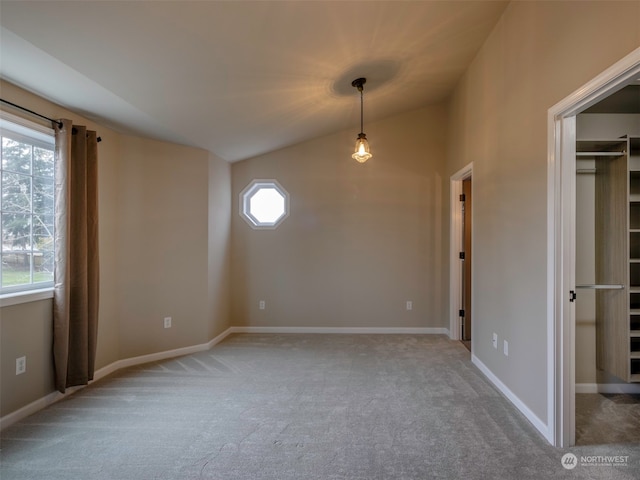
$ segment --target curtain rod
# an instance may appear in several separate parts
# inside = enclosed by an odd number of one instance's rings
[[[0,98],[0,102],[7,104],[13,107],[21,110],[44,119],[58,125],[59,128],[62,128],[63,124],[61,121],[53,119],[21,106],[9,101]],[[101,142],[101,137],[97,137],[97,142]],[[74,129],[73,128],[75,134],[75,127]]]
[[[31,114],[50,121],[51,122],[56,124],[61,128],[63,124],[59,121],[45,116],[26,108],[6,100],[0,98],[0,102],[5,103],[19,109]]]

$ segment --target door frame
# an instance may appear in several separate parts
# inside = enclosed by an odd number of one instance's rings
[[[575,444],[575,306],[569,299],[569,292],[575,288],[575,183],[576,115],[582,111],[628,84],[633,79],[640,78],[640,48],[638,48],[548,110],[547,222],[547,302],[548,406],[548,440],[556,446],[565,448]]]
[[[463,225],[462,207],[459,198],[463,191],[463,181],[468,178],[472,177],[473,165],[473,161],[462,168],[450,177],[450,264],[449,313],[450,319],[449,336],[451,340],[460,340],[460,320],[459,313],[463,279],[460,264],[459,252],[464,250],[462,237]],[[472,338],[471,344],[472,352],[474,343]],[[473,223],[473,215],[470,223]],[[472,300],[473,298],[473,288],[472,290]],[[473,323],[472,325],[472,335],[473,333]]]

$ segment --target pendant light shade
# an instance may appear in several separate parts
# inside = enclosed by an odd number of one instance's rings
[[[373,156],[370,152],[370,148],[365,133],[360,133],[356,141],[355,151],[351,157],[361,163],[367,162],[366,161]]]
[[[361,163],[365,162],[372,157],[368,141],[366,135],[363,131],[363,86],[366,81],[366,78],[359,78],[352,81],[352,86],[356,87],[360,93],[361,113],[361,131],[358,135],[356,142],[354,154],[351,157]]]

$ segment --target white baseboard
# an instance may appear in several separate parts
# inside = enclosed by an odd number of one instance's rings
[[[298,333],[321,334],[438,334],[449,335],[449,331],[447,328],[411,327],[319,327],[268,327],[231,327],[233,333]]]
[[[119,360],[97,370],[91,383],[101,379],[121,369],[146,363],[177,357],[208,350],[232,333],[332,333],[355,334],[440,334],[449,335],[449,330],[445,328],[403,328],[333,327],[230,327],[207,343],[145,355]],[[0,431],[50,405],[83,388],[82,386],[68,389],[66,393],[53,392],[15,411],[0,418]]]
[[[609,383],[605,384],[585,383],[576,384],[575,389],[575,393],[588,394],[602,393],[607,394],[640,394],[640,384],[624,383]]]
[[[212,347],[226,338],[229,334],[234,333],[234,327],[230,327],[207,343],[186,347],[134,357],[117,361],[100,369],[95,372],[93,381],[96,381],[109,375],[120,369],[138,365],[191,354],[211,349]]]
[[[23,407],[0,418],[0,431],[4,430],[7,427],[17,422],[58,401],[66,396],[66,394],[62,394],[57,391],[55,391]]]
[[[506,396],[509,400],[550,443],[553,444],[553,438],[551,430],[539,417],[532,412],[522,400],[516,395],[503,383],[499,379],[489,368],[474,355],[472,355],[472,363],[477,366],[480,371],[497,387],[500,392]]]
[[[233,332],[232,326],[205,344],[203,344],[150,354],[117,361],[97,370],[94,374],[94,379],[89,383],[92,383],[113,373],[120,369],[151,362],[190,354],[210,349]],[[58,401],[85,387],[83,386],[67,388],[64,394],[57,391],[51,393],[15,411],[0,418],[0,431],[17,422]]]

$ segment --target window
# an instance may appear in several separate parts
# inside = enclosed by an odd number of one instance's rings
[[[274,180],[254,180],[245,188],[241,194],[241,207],[240,214],[253,228],[260,229],[274,229],[288,216],[289,204],[289,196],[285,189]]]
[[[0,222],[2,233],[2,239],[0,253],[0,294],[17,292],[53,286],[54,264],[54,139],[52,130],[4,113],[0,119],[1,152],[0,175]]]

